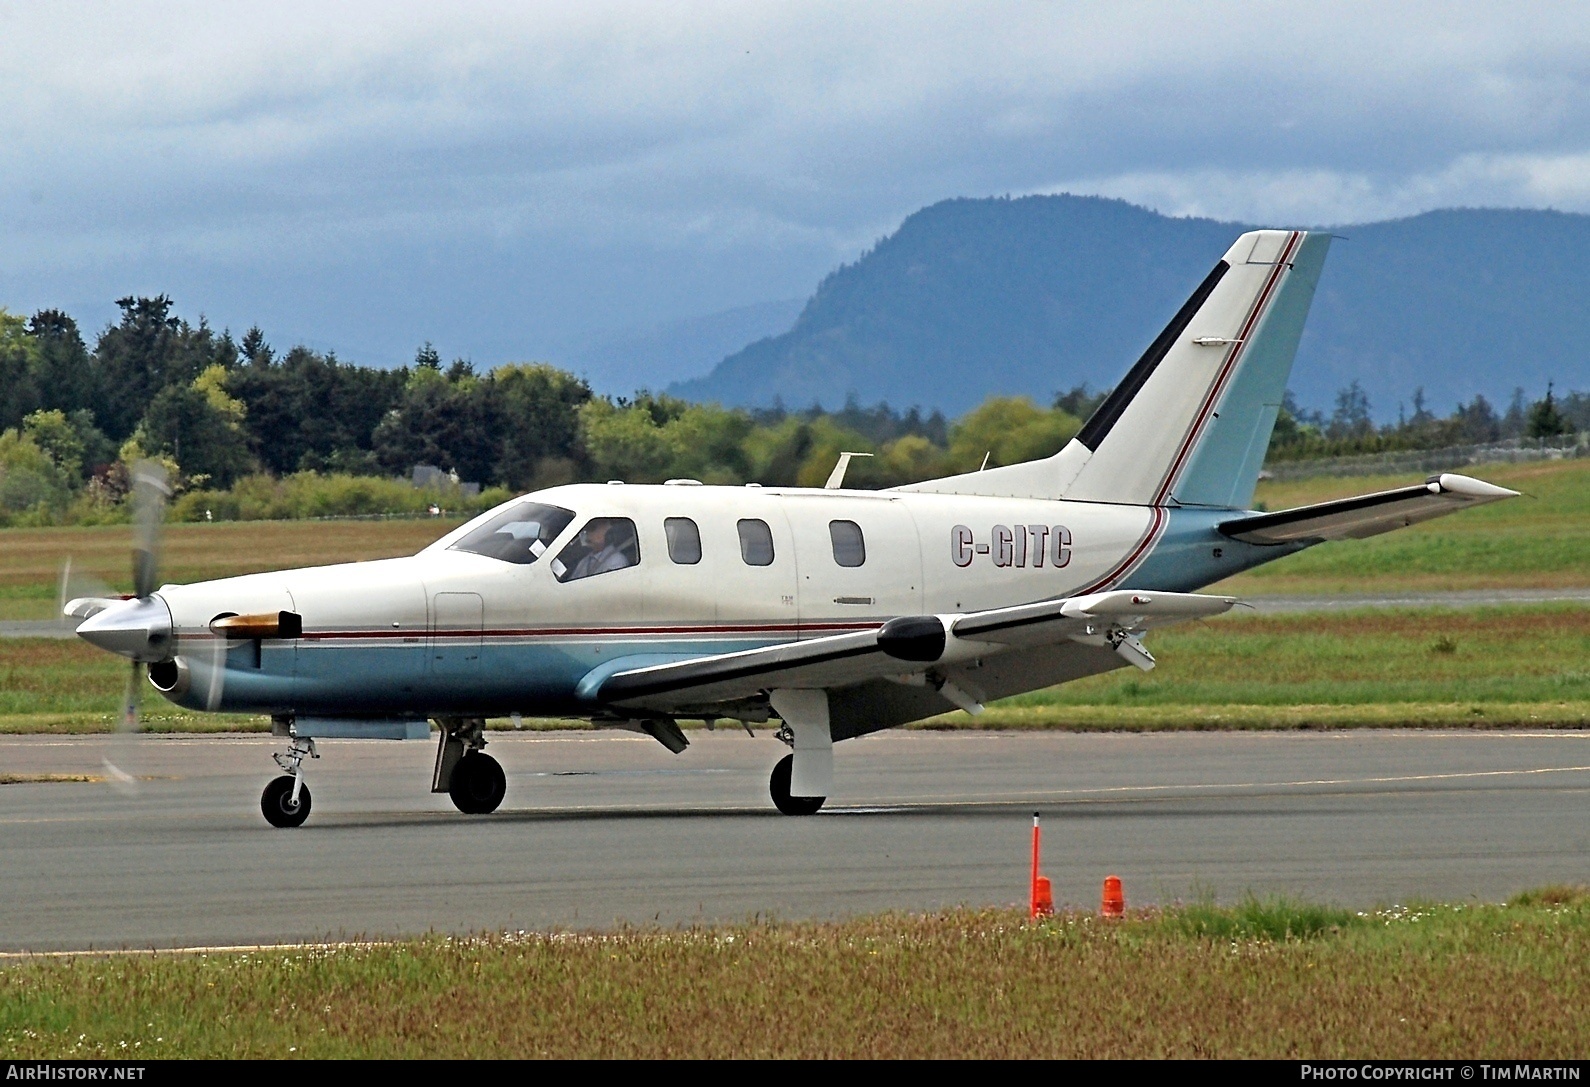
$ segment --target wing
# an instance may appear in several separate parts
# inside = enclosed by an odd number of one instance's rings
[[[885,678],[908,683],[939,672],[938,689],[944,689],[943,670],[1005,653],[1073,641],[1085,645],[1114,647],[1129,663],[1152,668],[1152,660],[1134,636],[1153,627],[1222,613],[1234,605],[1234,598],[1144,591],[1116,591],[971,613],[897,617],[875,629],[686,660],[615,669],[595,684],[581,684],[591,699],[616,709],[668,713],[754,698],[776,688],[842,688]],[[944,695],[953,703],[970,708],[953,687]]]
[[[1441,474],[1423,484],[1223,522],[1218,526],[1221,534],[1251,544],[1277,544],[1368,537],[1448,514],[1464,508],[1517,496],[1517,492],[1458,474]]]

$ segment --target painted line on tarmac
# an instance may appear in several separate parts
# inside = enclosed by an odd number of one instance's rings
[[[1142,794],[1206,793],[1216,790],[1254,790],[1413,783],[1431,781],[1465,780],[1533,776],[1562,773],[1590,773],[1590,766],[1568,766],[1505,770],[1457,772],[1360,778],[1335,778],[1282,781],[1107,786],[1041,791],[1026,794],[1027,799],[1007,795],[972,797],[960,796],[942,799],[927,798],[899,801],[893,804],[827,808],[819,814],[866,814],[903,811],[921,807],[948,807],[1030,803],[1033,797],[1086,799],[1091,797]]]
[[[84,957],[111,957],[181,955],[238,954],[289,952],[349,950],[363,950],[392,946],[400,941],[360,941],[225,945],[160,948],[130,948],[0,952],[0,961],[20,961],[42,959],[70,959]]]

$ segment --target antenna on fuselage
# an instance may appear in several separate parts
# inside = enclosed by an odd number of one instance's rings
[[[839,458],[825,484],[823,489],[839,489],[842,485],[851,459],[855,457],[872,457],[876,454],[868,452],[854,452],[844,451],[839,454]]]

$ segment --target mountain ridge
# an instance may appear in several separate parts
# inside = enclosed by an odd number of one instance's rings
[[[1061,388],[1112,386],[1238,234],[1254,226],[1205,218],[1175,218],[1111,198],[1065,195],[950,199],[916,211],[863,255],[825,275],[787,332],[757,341],[728,356],[707,375],[670,386],[675,396],[730,404],[838,407],[849,398],[962,413],[991,394],[1024,394],[1045,401]],[[1517,385],[1537,396],[1552,379],[1562,388],[1590,386],[1590,272],[1575,260],[1590,244],[1590,216],[1553,210],[1453,208],[1386,221],[1328,228],[1337,235],[1293,371],[1292,388],[1302,403],[1328,409],[1337,391],[1356,380],[1369,395],[1377,417],[1393,418],[1421,386],[1432,406],[1466,400],[1477,393],[1503,403]]]

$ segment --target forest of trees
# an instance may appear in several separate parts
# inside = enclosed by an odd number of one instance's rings
[[[464,359],[445,365],[428,343],[410,365],[392,371],[354,365],[300,346],[279,355],[256,326],[240,338],[176,317],[170,297],[120,299],[120,317],[88,345],[74,319],[59,310],[43,310],[28,318],[0,313],[0,524],[40,524],[121,519],[130,464],[144,456],[166,461],[178,493],[175,517],[273,517],[422,510],[435,501],[461,511],[482,508],[517,491],[579,480],[653,482],[684,476],[709,482],[821,485],[842,449],[876,454],[851,466],[849,484],[875,488],[1000,464],[1051,454],[1073,435],[1101,397],[1080,386],[1058,395],[1046,407],[1023,397],[991,398],[958,420],[849,403],[842,411],[729,409],[643,392],[626,399],[596,396],[581,378],[544,363],[510,364],[481,375]],[[1418,391],[1397,424],[1375,427],[1367,398],[1356,384],[1341,391],[1331,416],[1289,404],[1278,422],[1272,460],[1466,444],[1519,436],[1548,437],[1590,429],[1590,395],[1547,393],[1531,403],[1521,389],[1503,412],[1477,397],[1444,418],[1431,413]],[[407,483],[416,465],[429,465],[486,489],[471,500],[455,487],[428,494]]]

